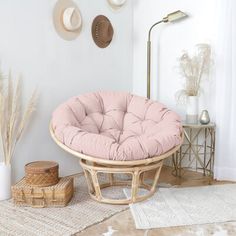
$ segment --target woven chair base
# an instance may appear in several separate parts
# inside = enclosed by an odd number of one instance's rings
[[[95,200],[99,202],[111,204],[128,204],[137,202],[142,201],[152,196],[156,191],[156,187],[159,177],[161,169],[163,165],[163,160],[173,155],[180,147],[183,141],[184,136],[182,132],[181,136],[181,140],[180,144],[174,147],[168,151],[158,156],[151,157],[146,159],[138,160],[132,160],[122,161],[110,160],[99,158],[93,157],[76,151],[71,149],[57,139],[55,135],[51,125],[50,126],[50,132],[52,137],[57,144],[59,146],[64,150],[69,153],[79,158],[80,158],[80,163],[84,170],[88,185],[89,191],[90,196]],[[111,187],[113,186],[131,186],[131,197],[124,199],[113,199],[102,196],[102,189],[107,187]],[[100,183],[97,175],[102,174],[108,175],[109,181],[105,183]],[[130,179],[126,181],[121,181],[113,176],[117,175],[130,176]],[[152,178],[152,184],[146,181],[146,177],[148,172],[155,172],[150,175]],[[148,193],[140,196],[138,192],[140,188],[146,189]]]
[[[111,204],[128,204],[142,201],[147,199],[155,193],[157,189],[157,184],[160,174],[161,169],[163,165],[163,159],[153,163],[139,165],[117,166],[113,164],[109,165],[100,164],[96,162],[87,161],[81,158],[80,163],[83,168],[87,182],[91,198],[99,202]],[[113,199],[106,197],[102,196],[102,189],[115,186],[131,186],[131,195],[129,198],[121,199]],[[109,176],[107,182],[103,183],[99,183],[99,175]],[[145,194],[139,195],[138,193],[140,188],[143,188],[147,190]],[[126,177],[125,181],[121,178],[115,178],[115,175]],[[147,176],[151,177],[153,179],[147,179]],[[126,179],[128,175],[130,178]],[[150,171],[153,174],[149,174]],[[151,180],[152,183],[149,183]]]

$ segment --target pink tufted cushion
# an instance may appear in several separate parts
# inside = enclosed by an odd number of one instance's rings
[[[181,125],[180,118],[176,113],[171,111],[160,103],[141,97],[122,92],[96,92],[74,97],[61,105],[54,111],[52,119],[52,125],[56,136],[58,140],[70,148],[78,152],[103,159],[118,160],[136,160],[143,159],[159,155],[168,151],[177,145],[181,143]]]

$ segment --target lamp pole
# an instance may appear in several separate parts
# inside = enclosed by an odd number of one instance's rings
[[[163,20],[157,22],[151,26],[148,33],[147,50],[147,98],[150,99],[150,95],[151,81],[150,74],[151,76],[151,32],[154,27],[159,24],[163,22]]]
[[[157,22],[153,24],[150,28],[148,32],[147,50],[147,98],[150,99],[150,95],[151,81],[151,33],[153,28],[157,25],[161,23],[165,23],[175,21],[183,18],[187,16],[187,14],[183,13],[183,12],[179,10],[174,12],[173,12],[169,14],[160,21]]]

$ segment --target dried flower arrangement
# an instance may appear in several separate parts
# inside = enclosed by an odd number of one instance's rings
[[[192,57],[186,52],[185,51],[179,59],[180,66],[180,70],[183,77],[185,78],[185,82],[184,89],[177,91],[176,96],[176,98],[177,102],[181,102],[185,103],[187,96],[199,96],[200,92],[203,75],[208,75],[209,73],[210,68],[211,64],[211,49],[210,45],[206,44],[197,44],[196,47],[196,53]]]
[[[4,76],[0,70],[0,143],[2,151],[1,155],[3,155],[5,164],[10,165],[12,157],[14,153],[16,145],[20,139],[22,135],[23,131],[27,124],[31,115],[35,108],[36,100],[36,91],[34,91],[25,109],[22,108],[21,95],[22,97],[22,89],[21,85],[22,83],[21,79],[18,79],[16,84],[14,87],[10,72],[8,76]]]

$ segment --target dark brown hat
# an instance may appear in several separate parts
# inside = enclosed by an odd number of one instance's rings
[[[110,43],[112,40],[114,31],[111,23],[107,17],[103,15],[99,15],[93,20],[92,27],[92,36],[95,43],[98,47],[103,48],[107,47]]]

